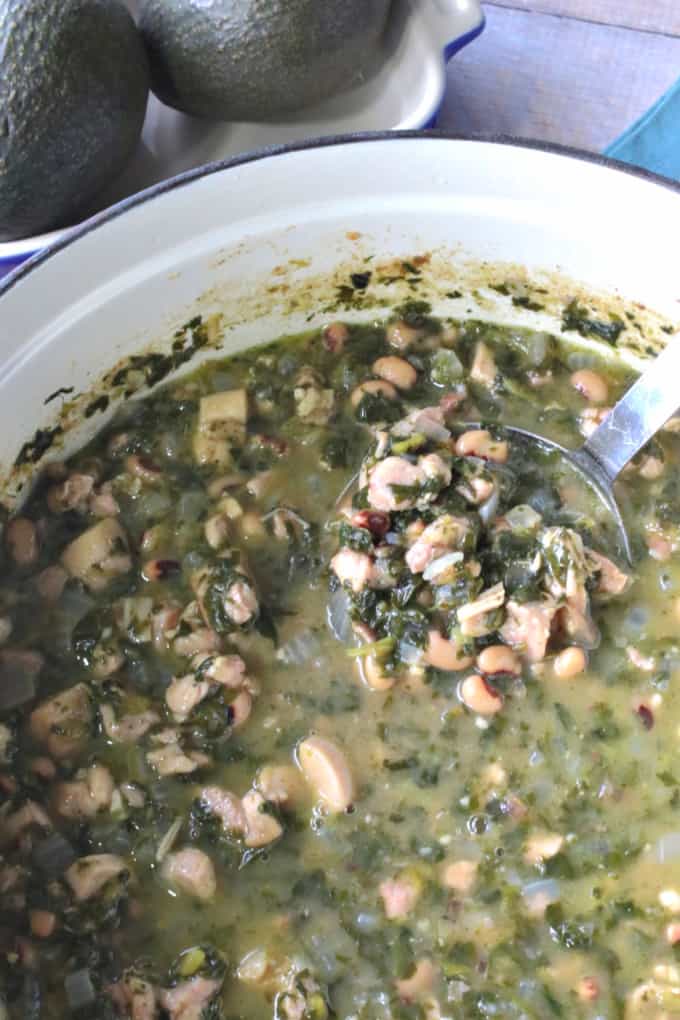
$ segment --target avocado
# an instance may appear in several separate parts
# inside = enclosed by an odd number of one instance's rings
[[[380,59],[378,47],[387,21],[391,0],[209,0],[141,0],[140,25],[150,56],[153,89],[162,101],[186,113],[214,119],[267,121],[304,108],[358,84],[376,70]]]
[[[121,0],[0,0],[0,242],[20,238],[75,222],[91,209],[93,199],[121,172],[138,142],[144,119],[149,90],[149,68],[144,46],[131,16]]]

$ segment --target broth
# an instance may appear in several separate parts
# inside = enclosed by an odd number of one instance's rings
[[[505,420],[575,447],[633,380],[624,364],[543,334],[485,324],[442,322],[413,306],[386,323],[360,326],[337,324],[217,362],[124,407],[94,442],[64,465],[51,465],[22,513],[5,526],[6,567],[0,587],[1,758],[0,873],[4,1015],[23,1020],[72,1016],[231,1020],[402,1020],[420,1018],[664,1017],[680,1011],[680,891],[678,642],[680,616],[678,438],[669,427],[641,454],[619,484],[637,559],[632,576],[615,565],[597,506],[555,460],[504,446],[492,426]]]

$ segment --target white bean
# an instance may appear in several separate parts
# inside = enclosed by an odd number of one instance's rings
[[[493,645],[486,648],[480,653],[477,659],[477,665],[481,672],[488,675],[499,673],[506,673],[517,676],[521,674],[521,664],[518,656],[512,649],[505,645]]]
[[[368,655],[358,658],[358,668],[361,680],[372,690],[383,691],[391,689],[395,683],[395,677],[384,672],[381,666],[379,659],[375,656]]]
[[[351,393],[350,400],[353,407],[358,407],[365,395],[383,396],[390,400],[395,400],[398,396],[397,390],[391,383],[384,380],[368,380],[356,387]]]
[[[481,675],[473,673],[462,681],[459,690],[461,699],[467,708],[476,713],[483,716],[494,715],[503,708],[503,700],[501,696],[492,690]]]
[[[464,433],[457,439],[455,447],[456,453],[460,456],[473,456],[498,463],[505,463],[508,458],[508,442],[494,440],[488,430],[471,430]]]
[[[608,398],[608,387],[606,381],[597,373],[589,369],[582,369],[573,373],[571,377],[571,382],[575,389],[585,397],[590,402],[596,404],[605,404]]]
[[[439,631],[433,629],[428,632],[428,641],[426,651],[426,662],[435,668],[448,671],[455,671],[465,669],[472,665],[473,658],[461,652],[457,645],[443,636]]]
[[[553,669],[556,676],[562,679],[570,678],[584,672],[587,667],[587,658],[583,649],[577,646],[571,646],[558,654],[555,659],[553,665]]]
[[[417,379],[416,369],[405,359],[394,356],[388,356],[377,359],[373,366],[373,372],[382,379],[402,390],[408,390],[414,385]]]
[[[320,736],[311,736],[302,741],[297,747],[297,761],[307,781],[332,812],[341,812],[350,807],[355,797],[355,786],[352,774],[344,754],[332,741]]]

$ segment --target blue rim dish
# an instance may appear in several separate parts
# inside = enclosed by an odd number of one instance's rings
[[[451,60],[453,56],[478,37],[485,29],[486,19],[482,13],[480,21],[474,28],[450,41],[443,47],[443,57],[446,64]],[[5,256],[0,255],[0,279],[16,270],[19,266],[33,258],[45,249],[40,247],[19,255]],[[436,127],[443,102],[443,96],[437,107],[431,116],[415,130],[430,130]],[[240,155],[224,162],[228,165],[241,159]],[[281,148],[293,148],[301,143],[292,143],[287,146],[277,147],[276,152]],[[115,210],[123,203],[116,203],[103,213]],[[77,236],[81,225],[77,225],[73,228]],[[100,214],[92,218],[98,223]],[[146,194],[147,190],[154,189],[147,189],[137,194]],[[244,153],[243,157],[248,157],[250,153]],[[61,240],[55,244],[61,247]],[[327,136],[330,141],[335,136]],[[170,182],[176,178],[168,178]],[[125,198],[124,203],[129,200]]]

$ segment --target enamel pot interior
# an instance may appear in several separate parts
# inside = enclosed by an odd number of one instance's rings
[[[59,456],[83,442],[132,388],[113,387],[105,407],[86,418],[84,411],[107,370],[139,351],[170,351],[177,328],[197,314],[220,315],[219,349],[223,354],[337,317],[369,319],[387,314],[388,306],[411,296],[427,297],[436,314],[469,315],[560,329],[559,308],[575,296],[612,303],[624,317],[640,313],[645,326],[628,329],[632,354],[644,356],[665,339],[678,319],[677,238],[680,234],[680,197],[671,184],[575,154],[510,143],[409,134],[345,138],[278,150],[197,171],[145,193],[86,224],[72,240],[33,261],[0,288],[0,377],[2,496],[8,506],[26,491],[26,483],[44,460],[34,447],[20,470],[12,467],[25,442],[41,429],[54,439],[46,456]],[[539,310],[518,307],[489,286],[489,272],[541,286],[545,298]],[[425,254],[418,281],[391,280],[387,266]],[[371,282],[354,301],[346,297],[354,273],[371,273]],[[210,348],[199,357],[215,357],[219,351]]]

